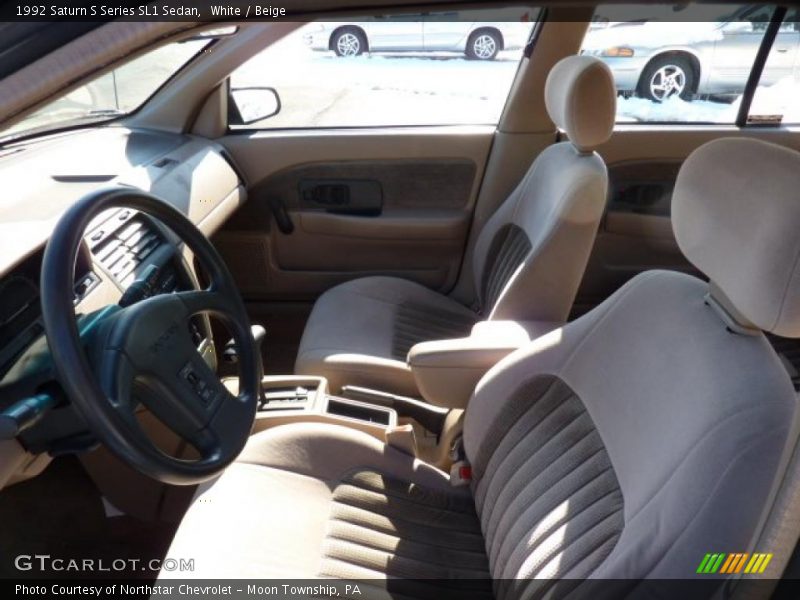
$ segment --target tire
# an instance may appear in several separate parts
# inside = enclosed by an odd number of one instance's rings
[[[349,57],[361,55],[367,50],[367,41],[363,32],[356,28],[350,27],[346,27],[336,31],[332,36],[330,46],[337,56],[342,57]]]
[[[502,47],[502,40],[499,33],[495,31],[485,29],[473,32],[468,39],[465,51],[466,56],[470,59],[487,61],[495,58]]]
[[[690,61],[686,57],[677,55],[663,55],[656,58],[649,63],[642,74],[637,91],[637,95],[655,102],[662,102],[670,97],[678,95],[683,100],[692,101],[695,87],[695,71]]]

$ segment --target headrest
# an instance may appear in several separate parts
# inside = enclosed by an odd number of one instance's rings
[[[767,142],[740,138],[727,138],[709,142],[696,150],[683,162],[672,197],[672,223],[678,243],[685,256],[712,281],[712,296],[719,295],[718,301],[757,327],[786,337],[800,337],[800,153]]]
[[[573,144],[582,152],[591,151],[610,137],[615,123],[617,93],[612,74],[608,66],[599,59],[588,56],[571,56],[560,60],[551,70],[545,83],[545,101],[547,110],[555,125],[565,131]]]

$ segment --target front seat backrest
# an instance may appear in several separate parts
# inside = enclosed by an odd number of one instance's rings
[[[610,137],[615,122],[616,92],[612,75],[606,64],[589,56],[572,56],[557,63],[548,76],[545,88],[545,99],[548,112],[555,124],[568,135],[569,141],[550,146],[538,156],[517,188],[488,221],[479,235],[474,254],[474,273],[476,292],[484,318],[565,322],[571,308],[594,242],[596,231],[604,210],[608,184],[606,165],[594,149]]]
[[[796,443],[797,398],[788,373],[762,331],[800,338],[800,153],[756,140],[722,139],[699,148],[683,163],[673,195],[673,222],[678,243],[688,259],[711,279],[711,284],[680,272],[652,271],[639,274],[593,311],[536,341],[498,363],[479,384],[466,412],[464,440],[473,475],[473,490],[493,577],[498,580],[496,598],[539,598],[556,586],[566,592],[575,582],[536,581],[531,578],[591,578],[633,580],[695,577],[706,554],[777,553],[768,576],[777,577],[787,557],[778,557],[779,548],[751,546],[784,468],[786,451]]]

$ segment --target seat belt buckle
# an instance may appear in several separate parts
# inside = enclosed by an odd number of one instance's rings
[[[470,484],[472,480],[472,469],[470,464],[466,460],[454,462],[450,470],[450,481],[452,486],[457,487],[465,486]]]
[[[449,453],[450,460],[454,462],[465,461],[465,453],[463,445],[463,437],[460,435],[454,439],[451,445]]]

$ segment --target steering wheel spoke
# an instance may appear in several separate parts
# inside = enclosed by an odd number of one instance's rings
[[[197,290],[178,292],[174,294],[184,305],[189,317],[202,312],[209,312],[221,316],[228,317],[232,311],[229,300],[220,292],[211,289],[209,290]]]
[[[100,384],[111,405],[120,415],[125,416],[132,414],[135,409],[136,403],[134,396],[134,391],[136,376],[136,369],[124,352],[116,351],[109,351],[104,354],[102,362],[99,366],[99,372]]]

